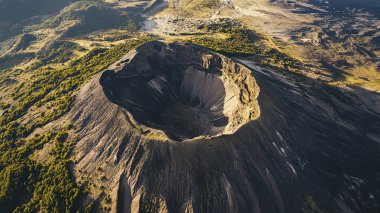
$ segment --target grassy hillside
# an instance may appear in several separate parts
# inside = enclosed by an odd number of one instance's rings
[[[136,31],[138,27],[140,19],[140,14],[124,10],[103,2],[86,0],[87,1],[77,1],[65,7],[61,10],[42,19],[35,19],[24,22],[19,22],[13,26],[12,24],[2,26],[0,21],[0,62],[0,70],[8,69],[23,63],[27,63],[36,56],[43,64],[49,61],[57,63],[63,63],[69,60],[75,53],[83,48],[69,40],[102,30],[122,30],[125,35],[128,32]]]
[[[0,208],[5,212],[37,212],[41,211],[52,212],[72,212],[79,208],[77,203],[84,191],[75,182],[69,170],[71,163],[69,155],[74,141],[67,141],[68,132],[71,127],[65,126],[58,130],[41,135],[37,134],[30,139],[26,139],[35,129],[59,118],[70,109],[75,93],[80,86],[93,75],[117,60],[126,52],[140,44],[153,38],[147,37],[140,37],[140,39],[132,39],[128,42],[109,49],[95,49],[83,57],[74,61],[67,68],[55,70],[47,70],[43,68],[36,68],[32,80],[28,80],[19,84],[11,95],[14,100],[12,104],[1,102],[1,108],[6,111],[0,119],[0,196]],[[40,149],[47,143],[52,144],[52,160],[43,164],[31,159],[34,152]],[[21,122],[29,111],[37,108],[46,110],[37,114],[37,118],[26,123]],[[8,79],[1,78],[0,83]]]
[[[40,27],[45,28],[56,28],[66,23],[71,22],[75,22],[75,24],[68,28],[66,32],[63,32],[64,36],[75,36],[87,33],[98,30],[124,27],[128,27],[133,21],[136,25],[139,19],[139,15],[130,13],[107,6],[100,2],[82,1],[74,3],[60,11],[60,13],[43,23]]]

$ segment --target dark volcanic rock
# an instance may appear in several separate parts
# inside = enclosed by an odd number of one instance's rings
[[[224,81],[203,70],[204,64],[199,62],[169,69],[147,66],[145,54],[138,55],[143,47],[129,53],[106,71],[98,75],[82,89],[70,114],[76,129],[78,140],[75,150],[77,176],[82,179],[98,180],[100,175],[105,175],[100,184],[112,198],[112,210],[120,212],[268,212],[360,212],[378,212],[380,200],[380,173],[379,113],[362,108],[350,93],[302,79],[295,81],[251,64],[252,72],[261,90],[258,98],[261,108],[260,117],[244,125],[232,134],[221,135],[178,142],[170,140],[159,132],[163,130],[170,133],[181,130],[181,136],[188,137],[190,132],[182,131],[181,123],[173,129],[157,127],[161,122],[176,124],[177,120],[169,116],[169,122],[156,116],[167,113],[188,119],[188,123],[203,123],[203,119],[213,120],[212,113],[198,120],[191,115],[203,113],[181,106],[154,108],[156,95],[152,95],[147,85],[162,77],[168,78],[176,73],[181,75],[168,82],[164,89],[176,89],[176,94],[188,93],[177,85],[187,81],[184,70],[190,69],[210,78],[208,82],[218,97],[225,97],[219,90]],[[234,64],[231,60],[200,47],[180,44],[169,44],[174,53],[180,48],[187,48],[213,55]],[[159,54],[154,54],[153,62],[159,61],[170,65],[173,61],[162,62]],[[212,124],[206,128],[201,125],[202,132],[216,124]],[[201,85],[203,79],[193,75]],[[168,97],[169,104],[178,101]],[[240,83],[248,84],[244,77]],[[98,194],[94,187],[92,194]],[[162,47],[169,47],[164,44],[158,43]],[[134,86],[132,79],[138,82]],[[133,99],[132,107],[128,105]]]

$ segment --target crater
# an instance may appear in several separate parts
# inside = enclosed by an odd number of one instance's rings
[[[259,107],[257,101],[259,89],[249,69],[227,57],[200,46],[186,43],[167,43],[159,41],[153,41],[140,46],[103,72],[100,81],[104,91],[109,100],[127,110],[129,118],[138,126],[159,134],[163,133],[168,139],[182,141],[197,138],[213,137],[225,134],[231,134],[244,124],[259,117]]]

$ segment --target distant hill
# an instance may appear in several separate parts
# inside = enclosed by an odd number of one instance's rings
[[[54,12],[58,11],[72,2],[77,0],[0,0],[0,21],[9,21],[14,22],[34,16],[39,15],[45,15]]]
[[[66,36],[73,36],[91,32],[94,31],[104,29],[117,28],[123,26],[127,26],[132,20],[136,19],[137,16],[117,9],[108,7],[102,3],[93,1],[94,2],[86,1],[79,1],[74,3],[60,11],[57,15],[49,19],[41,25],[44,28],[55,28],[64,23],[72,21],[76,21],[76,24],[70,27],[64,34]]]
[[[329,0],[328,2],[334,7],[340,9],[348,7],[355,8],[363,8],[371,10],[373,12],[380,14],[380,1],[376,0]],[[312,0],[312,2],[316,4],[321,3],[324,1],[318,0]]]

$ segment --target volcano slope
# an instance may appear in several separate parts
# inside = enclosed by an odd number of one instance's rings
[[[75,104],[69,115],[75,127],[78,141],[74,150],[76,176],[78,180],[87,180],[93,183],[90,189],[93,199],[100,201],[105,195],[110,198],[109,210],[116,212],[322,212],[377,212],[380,208],[380,156],[379,129],[380,115],[355,103],[356,97],[312,80],[299,77],[295,80],[256,66],[248,61],[230,59],[202,47],[179,43],[170,44],[156,41],[143,45],[126,55],[83,87],[79,93]]]

